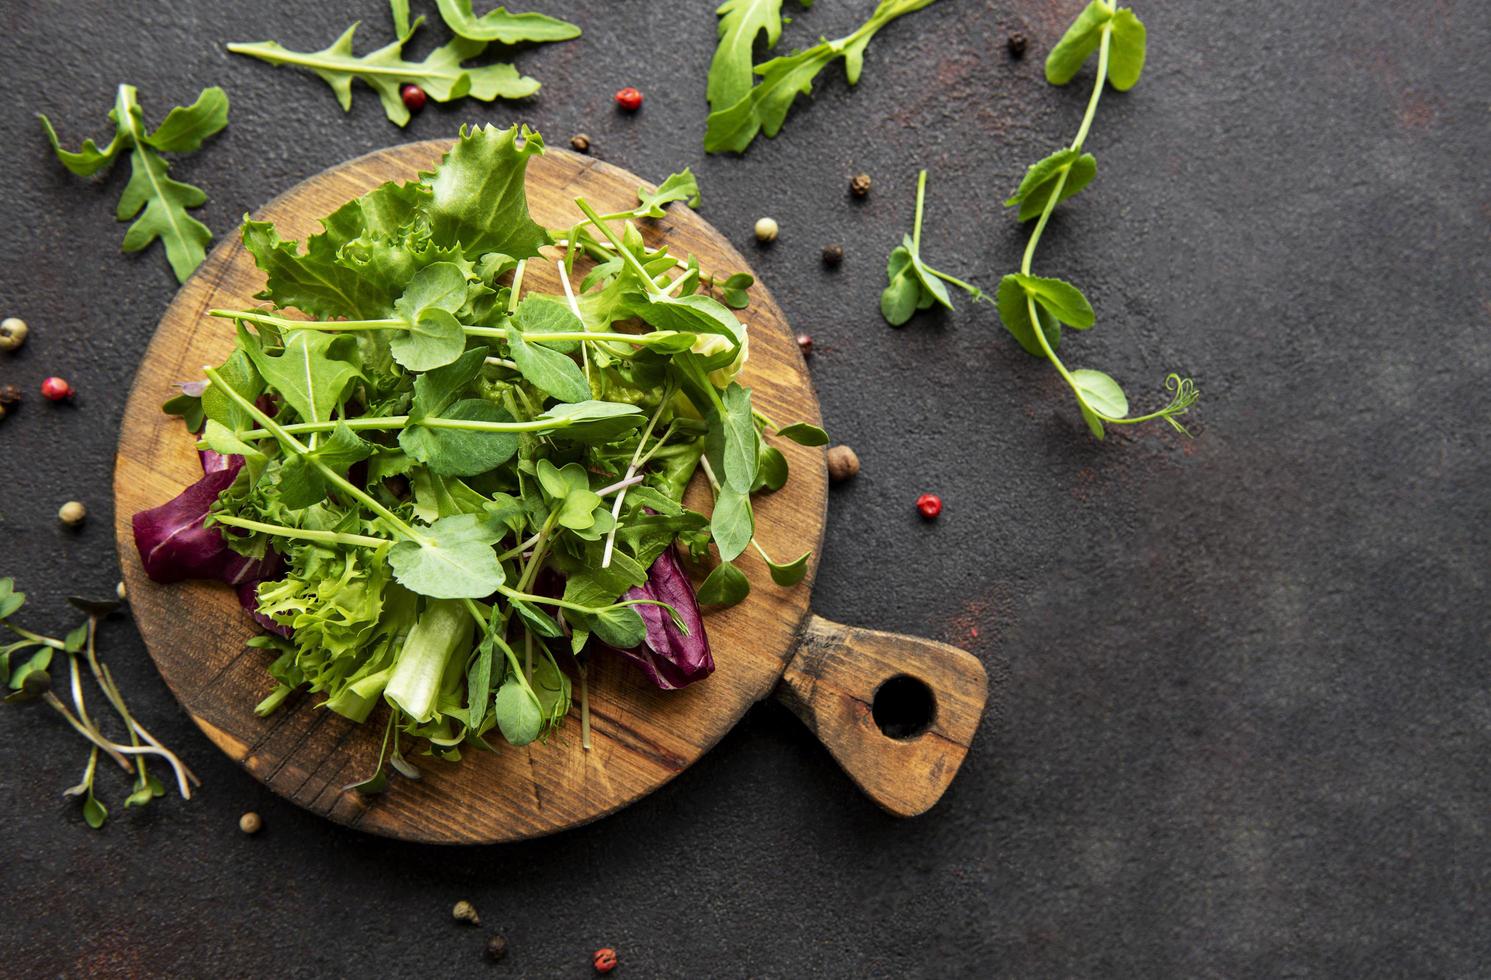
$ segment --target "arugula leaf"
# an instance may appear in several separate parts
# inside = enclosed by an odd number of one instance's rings
[[[409,0],[390,0],[391,15],[393,22],[395,35],[399,37],[406,37],[412,33],[410,18]]]
[[[303,456],[295,456],[287,461],[281,471],[280,482],[280,500],[288,509],[297,510],[325,500],[327,490],[324,475],[314,463],[318,462],[344,475],[350,466],[371,456],[374,450],[373,446],[360,438],[343,422],[339,422],[330,437],[320,445]]]
[[[275,388],[294,411],[306,422],[323,422],[329,420],[347,385],[361,373],[355,365],[339,356],[346,348],[348,338],[312,330],[296,330],[286,339],[284,349],[278,356],[271,356],[256,344],[242,348],[257,369],[264,381]]]
[[[205,257],[205,247],[211,239],[211,230],[188,214],[188,209],[199,207],[207,200],[202,189],[170,178],[169,164],[160,153],[190,153],[199,149],[204,140],[226,127],[229,104],[225,91],[215,86],[203,90],[191,107],[174,107],[154,133],[146,130],[135,87],[127,84],[118,87],[115,106],[108,115],[116,130],[109,144],[101,151],[90,138],[75,152],[64,150],[50,120],[43,114],[38,116],[58,160],[74,174],[87,178],[113,162],[122,153],[131,151],[131,175],[118,204],[115,215],[120,222],[135,219],[127,231],[122,246],[126,253],[141,251],[159,238],[178,281],[184,282]]]
[[[671,174],[651,193],[644,187],[638,187],[637,192],[639,206],[632,212],[635,217],[663,218],[666,204],[676,201],[685,201],[688,207],[696,209],[700,206],[702,199],[696,179],[688,167],[681,171]]]
[[[460,37],[483,42],[495,42],[511,45],[527,42],[543,43],[569,40],[580,36],[582,30],[574,24],[537,13],[509,13],[502,5],[480,17],[473,15],[472,0],[437,0],[440,15],[451,31]]]
[[[1057,203],[1072,197],[1088,185],[1095,178],[1097,166],[1095,157],[1089,153],[1081,153],[1071,148],[1063,148],[1029,167],[1016,192],[1004,202],[1006,207],[1019,206],[1018,220],[1025,221],[1038,217],[1044,210],[1058,182],[1065,176]]]
[[[343,110],[350,112],[353,80],[361,81],[375,91],[389,120],[402,128],[411,118],[399,92],[403,84],[418,84],[431,99],[441,103],[468,96],[485,101],[527,98],[539,89],[538,81],[520,74],[512,64],[496,63],[476,68],[463,68],[462,63],[478,56],[486,47],[485,42],[458,37],[430,53],[423,62],[408,62],[401,57],[408,34],[366,55],[353,55],[353,38],[359,24],[354,22],[333,44],[319,51],[306,53],[289,51],[275,41],[227,44],[229,52],[253,57],[276,66],[288,65],[312,71],[332,88]]]
[[[743,152],[761,131],[770,139],[778,133],[798,94],[810,94],[814,80],[823,69],[839,58],[844,58],[846,78],[852,87],[858,80],[865,50],[876,32],[896,18],[929,5],[934,0],[880,0],[870,18],[851,34],[833,41],[825,40],[816,45],[755,67],[755,73],[762,76],[761,81],[733,103],[723,107],[715,107],[708,117],[705,139],[706,152]]]
[[[768,50],[777,44],[782,30],[781,0],[726,0],[715,11],[720,19],[717,30],[719,41],[709,68],[706,96],[712,110],[719,110],[735,104],[747,95],[753,83],[752,58],[755,39],[762,34],[766,35],[765,46]]]
[[[744,600],[749,594],[750,584],[745,574],[729,561],[723,561],[711,571],[697,591],[697,600],[701,605],[726,607],[735,605]]]
[[[524,183],[528,159],[544,151],[543,138],[526,127],[499,130],[489,124],[483,127],[462,128],[455,146],[446,155],[429,182],[432,196],[429,212],[432,233],[440,240],[459,241],[470,258],[494,251],[519,259],[536,256],[540,247],[551,242],[548,233],[529,216]]]
[[[441,518],[420,532],[427,540],[423,543],[407,540],[393,544],[388,553],[388,563],[397,581],[412,592],[436,598],[482,598],[489,595],[506,581],[503,568],[491,546],[503,536],[503,530],[493,522],[475,515],[464,514]]]

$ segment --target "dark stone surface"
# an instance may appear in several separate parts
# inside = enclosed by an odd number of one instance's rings
[[[0,373],[27,389],[28,405],[0,425],[0,551],[49,629],[67,627],[62,595],[114,587],[109,488],[116,427],[138,354],[176,286],[160,252],[122,257],[112,211],[126,174],[82,183],[52,161],[31,113],[49,112],[69,143],[102,134],[115,83],[135,81],[150,119],[217,82],[234,98],[230,130],[176,170],[211,194],[203,217],[221,237],[244,212],[322,168],[390,142],[451,134],[461,121],[531,121],[557,144],[583,129],[600,157],[656,179],[686,163],[700,175],[708,218],[745,246],[755,217],[771,212],[783,234],[757,265],[797,327],[815,336],[814,373],[829,429],[860,452],[863,474],[835,492],[815,608],[831,618],[963,643],[1011,683],[1008,718],[987,724],[944,802],[924,818],[897,822],[870,806],[784,709],[760,706],[713,752],[663,791],[599,825],[521,846],[442,851],[350,833],[280,802],[213,750],[171,700],[128,624],[105,630],[107,656],[142,717],[204,775],[202,797],[123,814],[114,773],[104,778],[116,818],[95,834],[58,794],[82,769],[82,744],[40,711],[0,709],[4,974],[588,976],[591,950],[614,945],[629,976],[1470,976],[1491,959],[1488,739],[1486,381],[1491,364],[1487,102],[1491,11],[1483,2],[1242,4],[1140,3],[1151,37],[1148,74],[1133,94],[1105,96],[1091,141],[1102,176],[1053,223],[1038,266],[1084,286],[1100,325],[1063,348],[1075,365],[1103,366],[1148,406],[1169,369],[1192,371],[1204,391],[1193,442],[1157,426],[1093,443],[1053,371],[1017,350],[985,306],[886,328],[875,309],[886,253],[909,225],[916,168],[932,168],[924,252],[937,265],[988,284],[1017,264],[1024,233],[998,206],[1026,165],[1071,137],[1087,92],[1046,86],[1041,59],[1080,3],[946,1],[894,24],[873,44],[857,90],[833,71],[783,131],[742,158],[704,158],[700,147],[714,4],[537,3],[583,23],[585,39],[520,55],[546,88],[527,105],[432,107],[400,133],[363,89],[346,117],[316,78],[225,55],[219,42],[270,38],[313,50],[361,16],[368,45],[389,36],[384,3],[8,2],[0,16],[6,50],[0,179],[0,307],[30,320],[33,339]],[[787,45],[853,26],[870,3],[821,0],[788,30]],[[72,408],[44,406],[32,392],[53,371],[81,390]],[[94,512],[81,534],[58,530],[54,510],[76,496]],[[640,115],[617,115],[609,96],[626,83],[647,91]],[[947,501],[941,521],[924,524],[910,504],[930,488]],[[507,934],[512,951],[498,968],[482,959],[488,927]],[[449,907],[463,897],[481,909],[480,930],[452,924]],[[848,177],[865,170],[876,183],[866,202],[848,199]],[[246,839],[235,825],[248,808],[264,814],[265,832]],[[1025,60],[1010,61],[1003,42],[1014,29],[1031,39]],[[819,250],[843,241],[844,266],[824,272]]]

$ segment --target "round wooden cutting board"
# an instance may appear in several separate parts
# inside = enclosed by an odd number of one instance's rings
[[[776,691],[815,731],[863,789],[893,813],[917,814],[935,802],[958,768],[985,704],[986,682],[979,661],[951,646],[836,626],[809,614],[809,596],[824,530],[827,488],[823,451],[773,439],[789,460],[792,478],[782,491],[756,497],[757,539],[775,556],[815,551],[806,580],[792,589],[777,588],[754,552],[741,557],[753,591],[743,604],[705,616],[717,668],[712,676],[681,691],[660,692],[620,657],[593,657],[590,684],[593,750],[579,746],[578,707],[551,741],[518,749],[497,740],[498,754],[471,751],[456,765],[431,757],[411,757],[425,774],[419,782],[395,777],[384,795],[367,799],[343,788],[373,774],[382,732],[381,713],[361,727],[317,706],[318,697],[298,694],[266,719],[252,709],[272,688],[265,652],[243,646],[255,630],[228,587],[203,583],[159,585],[146,578],[133,543],[130,516],[170,499],[202,476],[191,435],[159,406],[175,393],[174,382],[201,379],[203,365],[220,363],[233,348],[232,322],[205,316],[211,307],[255,308],[264,278],[235,234],[216,248],[172,302],[147,350],[126,407],[115,473],[116,532],[133,613],[153,658],[172,691],[208,737],[276,793],[339,822],[378,834],[427,842],[474,843],[524,839],[583,824],[624,806],[670,780],[717,742],[753,703]],[[429,141],[378,151],[317,175],[272,201],[254,217],[274,222],[283,238],[301,240],[320,230],[319,217],[388,180],[409,180],[436,165],[451,142]],[[750,355],[742,380],[760,411],[781,422],[820,422],[818,404],[793,333],[769,293],[758,283],[740,317],[750,331]],[[640,178],[592,158],[552,149],[529,163],[527,189],[533,218],[546,227],[569,227],[579,218],[572,200],[583,195],[603,213],[633,207]],[[662,220],[642,223],[647,243],[696,256],[706,273],[750,271],[745,259],[696,213],[675,203]],[[884,681],[904,673],[924,685],[931,702],[923,731],[905,739],[885,736],[871,708]],[[529,266],[525,287],[559,293],[553,264],[538,262]]]

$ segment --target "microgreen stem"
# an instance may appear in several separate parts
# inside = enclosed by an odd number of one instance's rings
[[[344,544],[374,548],[394,543],[389,539],[343,532],[303,529],[284,526],[227,515],[217,515],[213,518],[219,523],[285,538],[305,540],[328,544]]]
[[[614,247],[624,262],[629,265],[642,281],[646,283],[649,292],[656,296],[661,295],[661,291],[652,278],[637,259],[614,235],[611,229],[582,197],[575,201],[577,206]]]
[[[326,480],[356,499],[406,537],[423,546],[429,546],[429,540],[363,490],[357,487],[328,465],[313,457],[307,459],[318,469]],[[204,372],[208,379],[280,441],[283,446],[298,455],[306,456],[308,451],[304,445],[251,401],[224,382],[215,368],[205,367]]]
[[[640,438],[627,469],[622,484],[618,484],[622,491],[617,494],[612,510],[613,526],[607,535],[603,551],[602,568],[609,568],[614,547],[615,536],[619,525],[619,519],[625,496],[625,487],[634,482],[640,482],[640,477],[635,476],[643,454],[643,450],[663,411],[672,399],[673,388],[670,383],[665,388],[657,408],[649,420]]]
[[[44,701],[57,712],[83,737],[101,749],[122,768],[127,772],[133,769],[123,753],[129,750],[124,747],[116,746],[95,729],[82,723],[50,690],[42,695]]]
[[[44,645],[56,650],[65,650],[65,643],[61,640],[39,634],[13,624],[7,621],[0,621],[0,625],[4,625],[8,629],[20,636],[38,644]]]

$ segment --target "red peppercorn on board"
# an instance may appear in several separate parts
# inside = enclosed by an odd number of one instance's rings
[[[193,443],[177,420],[159,411],[179,380],[200,377],[202,365],[220,361],[232,347],[232,325],[205,315],[211,307],[251,308],[264,279],[235,235],[222,242],[183,287],[163,318],[133,386],[123,423],[115,474],[116,530],[134,616],[163,678],[202,730],[225,752],[283,797],[341,823],[378,834],[423,842],[476,843],[523,839],[563,830],[611,813],[668,782],[717,742],[753,703],[775,695],[793,709],[869,796],[892,813],[914,816],[936,803],[960,766],[986,705],[987,683],[983,666],[970,654],[941,643],[839,626],[810,613],[810,591],[824,532],[828,485],[823,450],[784,443],[793,478],[782,491],[759,498],[756,532],[769,551],[785,555],[815,549],[805,582],[789,590],[772,585],[765,565],[746,555],[741,564],[754,585],[747,601],[706,617],[717,667],[710,679],[682,690],[660,692],[622,658],[594,658],[590,683],[593,750],[582,750],[576,717],[546,744],[470,753],[458,764],[431,763],[420,782],[400,781],[396,790],[371,800],[343,788],[374,768],[382,723],[356,725],[302,698],[266,719],[252,711],[269,686],[261,651],[243,646],[255,630],[229,588],[197,582],[161,586],[146,578],[132,542],[130,516],[173,497],[201,476]],[[255,217],[273,221],[288,238],[316,232],[315,218],[390,179],[410,180],[436,163],[450,142],[429,141],[380,150],[312,177],[266,205]],[[755,403],[769,416],[818,423],[821,416],[798,341],[768,291],[758,282],[741,317],[750,330],[750,357],[741,380],[754,390]],[[629,208],[642,179],[590,157],[551,149],[528,166],[528,196],[535,220],[557,226],[572,218],[572,199],[582,194],[603,211]],[[748,269],[748,262],[697,213],[676,207],[641,230],[651,245],[666,240],[715,268]],[[552,275],[552,268],[536,267],[529,275]],[[707,511],[707,497],[690,503]]]

